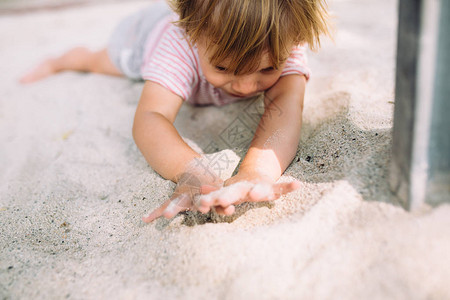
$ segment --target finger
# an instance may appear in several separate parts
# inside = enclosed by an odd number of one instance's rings
[[[297,180],[289,183],[283,183],[275,184],[273,188],[274,193],[276,197],[277,198],[278,198],[282,195],[284,195],[296,190],[300,188],[301,184],[300,181]]]
[[[235,206],[233,205],[231,205],[226,208],[224,210],[225,215],[229,216],[233,214],[234,214],[235,210]]]
[[[210,207],[214,205],[215,200],[217,191],[215,191],[205,195],[201,195],[199,198],[199,206],[202,207]]]
[[[257,183],[252,189],[249,193],[249,195],[250,201],[254,202],[267,201],[275,199],[274,190],[274,185],[267,183]]]
[[[248,193],[254,185],[249,182],[239,182],[234,184],[224,187],[211,193],[207,195],[202,195],[200,199],[201,203],[201,206],[219,206],[226,207],[231,204],[240,202],[246,198]]]
[[[219,196],[217,200],[217,205],[221,205],[223,207],[227,207],[231,205],[232,204],[238,204],[246,200],[248,196],[248,194],[251,190],[253,186],[253,184],[252,183],[244,182],[240,182],[233,185],[228,186],[226,191]]]
[[[170,199],[165,202],[159,207],[151,212],[149,214],[142,217],[142,221],[146,223],[149,223],[160,217],[161,217],[163,212],[170,203],[171,201],[171,199]]]
[[[286,194],[298,189],[301,185],[299,181],[296,181],[288,183],[281,183],[272,185],[264,183],[257,184],[252,190],[249,194],[251,201],[256,202],[266,201],[270,201],[275,200]]]
[[[206,213],[209,212],[210,208],[210,206],[208,206],[202,205],[201,200],[201,195],[200,194],[195,196],[193,202],[193,206],[195,209],[196,210],[202,213]]]
[[[218,214],[223,215],[229,216],[233,214],[235,211],[235,206],[233,205],[231,205],[227,207],[217,206],[216,205],[215,210]]]
[[[213,186],[209,185],[202,185],[200,188],[200,193],[203,194],[208,194],[216,190],[220,189],[220,187]]]
[[[209,212],[211,208],[211,206],[207,205],[201,205],[196,209],[200,212],[204,214]]]
[[[182,194],[171,201],[162,213],[162,214],[165,218],[170,219],[172,218],[179,213],[179,212],[188,210],[190,207],[190,199],[189,195],[185,194]]]

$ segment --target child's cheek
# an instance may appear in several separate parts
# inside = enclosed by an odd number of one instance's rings
[[[215,87],[218,88],[224,88],[227,84],[228,81],[226,77],[220,74],[210,74],[209,76],[205,76],[206,80]]]
[[[274,85],[275,85],[277,81],[278,81],[281,76],[281,72],[274,74],[271,76],[267,76],[267,78],[265,78],[262,85],[263,85],[263,89],[266,90],[270,88]]]

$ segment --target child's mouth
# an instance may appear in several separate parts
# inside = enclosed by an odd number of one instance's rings
[[[260,93],[258,92],[257,92],[249,94],[237,94],[229,92],[226,92],[230,95],[234,97],[241,98],[249,98],[257,95],[258,94]]]
[[[246,96],[244,95],[237,94],[231,93],[229,93],[231,96],[236,97],[242,98]]]

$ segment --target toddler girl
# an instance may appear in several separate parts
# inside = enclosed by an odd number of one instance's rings
[[[177,183],[174,193],[164,204],[142,219],[149,223],[160,216],[171,218],[181,211],[193,209],[205,213],[212,208],[220,214],[232,215],[236,205],[245,201],[264,201],[273,200],[298,188],[299,182],[275,184],[294,157],[299,142],[305,85],[310,73],[306,65],[305,43],[314,49],[320,46],[320,35],[328,33],[325,0],[172,0],[171,8],[164,2],[158,2],[121,22],[114,32],[107,48],[97,52],[92,52],[85,48],[74,48],[58,58],[48,59],[21,79],[23,83],[32,82],[64,70],[72,70],[101,73],[146,80],[136,112],[133,129],[133,136],[137,145],[152,168],[165,178]],[[224,105],[264,93],[265,109],[252,141],[236,175],[223,182],[208,166],[208,160],[188,146],[172,124],[184,100],[195,105]],[[273,108],[283,112],[281,116],[269,115]]]

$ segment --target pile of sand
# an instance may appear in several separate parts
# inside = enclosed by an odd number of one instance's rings
[[[450,205],[444,205],[427,212],[411,214],[391,203],[387,183],[392,127],[397,5],[389,0],[334,0],[331,7],[336,17],[335,45],[327,40],[318,54],[310,54],[310,65],[314,71],[306,96],[303,133],[297,157],[280,180],[300,179],[301,189],[272,203],[240,206],[234,218],[182,214],[170,221],[162,219],[146,226],[140,219],[144,213],[158,206],[171,195],[174,185],[151,170],[134,144],[131,134],[133,116],[143,83],[100,75],[64,73],[26,87],[15,82],[19,76],[42,58],[81,44],[99,48],[106,43],[109,33],[121,17],[144,6],[145,2],[129,2],[26,15],[0,17],[0,170],[0,298],[25,299],[96,299],[110,297],[114,299],[190,298],[251,299],[450,299]],[[258,103],[248,101],[220,108],[183,106],[176,123],[183,136],[205,151],[229,149],[222,153],[221,168],[229,171],[244,152],[243,143],[224,139],[226,130],[239,124],[247,129],[249,137],[256,124],[252,110],[258,109]]]

